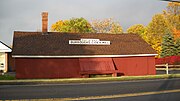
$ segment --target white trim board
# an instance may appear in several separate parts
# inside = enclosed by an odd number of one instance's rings
[[[10,48],[0,41],[0,52],[11,52],[12,50]]]
[[[132,55],[78,55],[64,56],[46,56],[40,55],[34,56],[36,55],[32,56],[34,55],[12,55],[12,57],[17,58],[99,58],[103,57],[101,58],[110,57],[136,57],[140,56],[138,57],[147,56],[155,56],[159,54],[134,54]]]

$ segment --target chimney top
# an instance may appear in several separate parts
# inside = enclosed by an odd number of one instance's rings
[[[48,16],[48,12],[42,12],[42,16]]]
[[[42,32],[44,33],[48,32],[48,12],[42,12]]]

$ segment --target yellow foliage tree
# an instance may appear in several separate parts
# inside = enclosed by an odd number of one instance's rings
[[[132,26],[127,29],[128,34],[129,33],[132,33],[140,35],[147,43],[148,41],[147,33],[147,29],[144,25],[140,24],[136,24]]]
[[[180,36],[180,3],[174,2],[169,2],[167,6],[167,10],[162,13],[156,14],[152,17],[152,19],[148,25],[148,26],[145,27],[146,30],[143,32],[141,32],[143,28],[143,25],[139,25],[139,24],[131,26],[131,27],[127,29],[127,32],[131,33],[137,33],[141,35],[143,39],[151,45],[153,49],[155,49],[159,55],[158,56],[159,58],[162,48],[161,49],[162,39],[162,35],[163,37],[165,33],[169,31],[172,32],[173,32],[175,39],[178,39]]]
[[[180,30],[178,30],[174,28],[173,31],[174,38],[175,40],[179,38],[180,38]]]
[[[147,32],[148,40],[147,42],[152,46],[152,48],[156,50],[156,51],[159,55],[158,57],[160,56],[161,50],[162,37],[165,33],[165,32],[169,31],[169,24],[167,20],[163,14],[157,14],[153,16],[152,21],[148,24],[147,28]]]
[[[174,38],[176,39],[180,37],[180,3],[176,2],[169,2],[167,7],[167,11],[164,11],[164,15],[169,23],[169,26],[173,32]]]
[[[89,33],[94,32],[94,30],[91,25],[86,19],[82,18],[73,18],[69,20],[63,20],[65,21],[61,20],[57,21],[56,23],[52,24],[51,29],[51,31],[63,32],[78,33]]]

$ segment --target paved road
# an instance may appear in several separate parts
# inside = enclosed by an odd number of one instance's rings
[[[85,100],[88,101],[179,101],[180,99],[180,93],[166,93],[168,94],[163,94],[151,95],[143,96],[129,97],[120,98],[108,99],[93,100]]]
[[[168,90],[180,89],[180,79],[170,79],[168,80],[153,80],[135,81],[131,81],[125,82],[123,81],[107,83],[101,83],[81,84],[62,84],[42,85],[1,85],[0,88],[0,100],[22,99],[38,99],[57,98],[77,97],[97,96],[115,95],[120,94],[134,93],[145,92],[159,91]],[[179,99],[180,94],[179,92],[174,94],[173,98],[175,99]],[[143,99],[143,97],[148,98],[152,98],[150,94],[150,97],[146,96],[142,96]],[[134,98],[129,98],[126,99],[132,99],[132,101],[133,101]],[[131,101],[131,100],[121,100],[124,101]],[[163,94],[158,94],[161,95],[165,95]],[[137,99],[140,97],[136,97]],[[127,98],[122,98],[125,99]]]

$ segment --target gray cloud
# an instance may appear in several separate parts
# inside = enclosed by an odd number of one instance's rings
[[[122,25],[124,30],[125,30],[131,25],[140,23],[146,25],[148,24],[154,14],[162,12],[162,10],[166,8],[167,2],[163,2],[158,0],[1,0],[0,3],[0,40],[1,40],[10,45],[12,43],[12,39],[13,31],[17,30],[30,31],[36,31],[40,29],[41,29],[41,15],[40,15],[42,11],[48,11],[49,13],[49,29],[52,23],[54,23],[60,19],[68,19],[74,17],[83,17],[89,20],[90,21],[93,19],[101,19],[108,18],[112,17]]]

